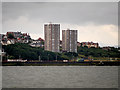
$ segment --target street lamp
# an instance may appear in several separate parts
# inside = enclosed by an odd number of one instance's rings
[[[40,54],[39,56],[39,62],[41,59]]]
[[[21,56],[20,54],[19,57],[19,61],[21,57]]]
[[[6,52],[6,59],[8,62],[8,54]]]
[[[56,55],[56,62],[57,60],[57,53]]]
[[[74,61],[74,56],[72,52],[72,61]]]
[[[48,62],[49,60],[49,53],[48,55]]]

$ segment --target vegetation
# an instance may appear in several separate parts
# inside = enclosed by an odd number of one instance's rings
[[[82,57],[90,57],[88,56],[97,57],[115,57],[113,58],[117,57],[115,58],[120,58],[120,51],[119,53],[118,48],[116,48],[112,47],[111,50],[106,51],[108,50],[104,50],[101,48],[93,48],[95,47],[89,48],[87,46],[85,47],[78,47],[78,54],[82,55]]]
[[[17,44],[12,44],[5,46],[7,45],[3,45],[2,48],[5,50],[6,54],[7,55],[3,56],[3,60],[6,60],[7,58],[10,59],[19,59],[19,58],[24,60],[28,59],[26,60],[40,60],[38,59],[46,61],[61,60],[72,60],[77,59],[77,57],[81,58],[85,57],[84,58],[92,57],[96,58],[98,57],[104,59],[106,57],[120,58],[120,53],[117,48],[114,48],[114,47],[110,50],[106,51],[108,50],[104,50],[101,48],[94,48],[82,47],[78,47],[78,53],[70,52],[58,53],[47,51],[44,50],[44,48],[36,47],[31,47],[30,45],[22,43],[15,43]]]
[[[19,58],[24,60],[28,59],[26,60],[37,60],[41,59],[39,60],[50,61],[58,59],[56,60],[62,60],[66,59],[68,60],[72,58],[71,56],[77,57],[78,56],[77,53],[71,53],[73,52],[67,53],[56,53],[48,51],[46,51],[42,48],[38,47],[31,47],[30,45],[21,43],[15,43],[17,44],[12,44],[5,46],[4,44],[2,48],[5,50],[6,54],[7,55],[3,57],[3,60],[7,59],[5,58],[12,59],[19,59]]]
[[[8,34],[8,38],[13,39],[14,39],[14,36],[12,34]]]

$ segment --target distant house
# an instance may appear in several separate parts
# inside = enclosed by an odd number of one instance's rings
[[[35,47],[44,47],[44,40],[41,38],[36,39],[38,40],[32,40],[32,43],[31,41],[30,46]]]
[[[3,33],[0,37],[1,37],[1,41],[0,39],[2,45],[7,45],[7,36],[4,34]]]
[[[10,34],[14,36],[14,38],[21,37],[22,35],[22,33],[20,32],[7,32],[6,36],[7,35],[8,38],[9,34]]]
[[[79,42],[77,42],[77,46],[81,46],[81,43]]]
[[[80,42],[82,43],[78,42],[77,41],[77,46],[83,46],[81,47],[87,46],[89,48],[93,47],[98,48],[99,46],[99,44],[98,43],[90,42]]]
[[[15,37],[13,38],[16,44],[18,42],[21,43],[27,43],[31,41],[31,39],[30,35],[26,33],[16,32],[7,32],[6,35],[9,40],[11,38],[8,37],[10,33],[11,34]]]
[[[15,39],[9,39],[8,37],[7,44],[15,44]]]
[[[0,41],[2,41],[3,37],[4,36],[6,36],[4,34],[0,34]]]
[[[39,41],[43,41],[45,40],[39,37],[38,39]]]
[[[112,49],[112,47],[108,46],[104,47],[102,49],[107,51]]]

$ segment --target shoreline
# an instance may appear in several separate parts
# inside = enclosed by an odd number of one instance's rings
[[[2,62],[2,66],[120,66],[120,62],[119,61],[117,62]]]

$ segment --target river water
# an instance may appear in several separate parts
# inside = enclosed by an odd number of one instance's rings
[[[116,66],[3,66],[2,69],[2,87],[5,88],[117,88],[118,86],[118,67]]]

